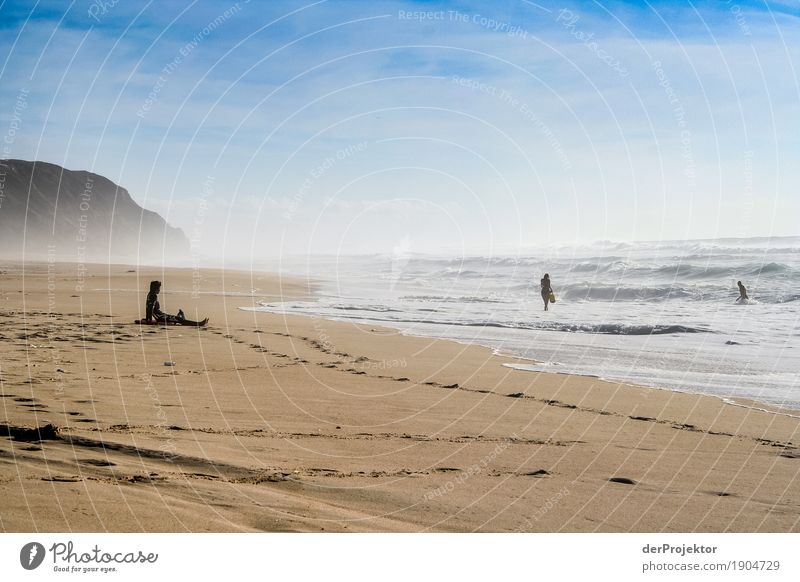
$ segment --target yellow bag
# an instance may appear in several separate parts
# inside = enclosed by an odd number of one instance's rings
[[[556,302],[556,298],[554,293],[552,291],[549,295],[549,301],[550,303],[554,303]]]

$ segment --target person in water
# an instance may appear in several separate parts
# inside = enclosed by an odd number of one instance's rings
[[[208,317],[199,322],[186,319],[182,310],[179,310],[177,315],[173,315],[167,314],[161,311],[158,299],[158,294],[161,288],[161,281],[151,281],[150,288],[146,301],[146,321],[150,322],[154,321],[158,323],[202,327],[208,323]]]
[[[549,306],[550,296],[553,291],[551,285],[550,278],[549,274],[545,273],[544,277],[540,280],[541,288],[541,294],[544,304],[544,310],[547,311]]]
[[[744,302],[749,300],[749,295],[748,297],[747,291],[745,287],[742,283],[741,281],[737,281],[737,285],[740,293],[740,297],[738,298],[737,302]]]

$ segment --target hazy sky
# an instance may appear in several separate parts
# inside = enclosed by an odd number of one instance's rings
[[[550,243],[784,235],[800,234],[800,2],[526,2],[239,1],[139,2],[128,0],[0,3],[0,157],[42,160],[103,174],[128,189],[139,204],[157,211],[192,238],[196,253],[229,258],[271,256],[291,252],[364,252],[534,249]]]

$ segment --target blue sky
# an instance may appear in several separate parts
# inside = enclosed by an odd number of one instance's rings
[[[797,234],[800,137],[800,1],[775,2],[381,2],[341,1],[303,2],[134,2],[127,0],[78,0],[74,2],[0,3],[0,129],[4,157],[42,160],[100,173],[126,187],[137,201],[185,230],[198,254],[236,258],[310,252],[390,252],[399,245],[412,251],[506,252],[560,243]]]

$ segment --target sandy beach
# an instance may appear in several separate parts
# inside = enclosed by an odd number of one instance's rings
[[[302,281],[249,272],[89,265],[85,273],[74,264],[4,263],[0,280],[0,530],[6,532],[96,531],[143,532],[261,531],[710,532],[799,532],[800,524],[800,413],[769,411],[728,404],[717,398],[617,384],[589,377],[525,372],[502,366],[516,361],[481,347],[406,336],[387,328],[244,311],[255,300],[307,297],[314,292]],[[163,280],[162,307],[170,313],[181,307],[189,318],[211,317],[208,328],[138,326],[149,280]]]

